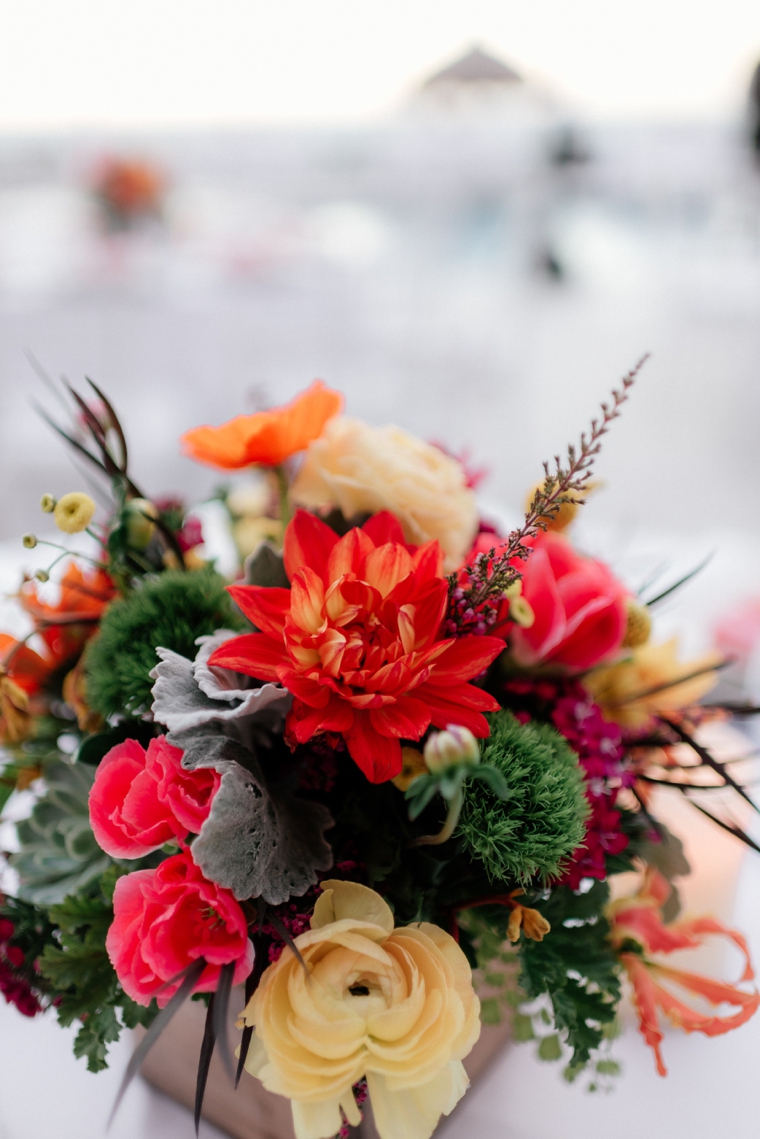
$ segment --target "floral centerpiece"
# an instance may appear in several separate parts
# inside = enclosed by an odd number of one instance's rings
[[[207,1003],[206,1027],[198,1070],[197,1122],[212,1052],[291,1101],[297,1139],[330,1139],[357,1124],[368,1096],[381,1139],[426,1139],[467,1090],[464,1061],[485,1024],[510,1016],[518,1039],[537,1039],[540,1055],[596,1082],[615,1071],[608,1047],[627,976],[644,1036],[664,1074],[658,1012],[683,1029],[714,1035],[742,1025],[760,1004],[746,943],[712,918],[680,919],[674,878],[689,872],[680,842],[652,813],[651,785],[693,786],[697,771],[749,801],[748,793],[698,739],[700,724],[726,710],[697,704],[715,682],[718,657],[681,664],[674,645],[651,642],[651,607],[603,564],[576,549],[569,534],[605,433],[628,397],[632,372],[565,460],[546,467],[519,529],[503,536],[481,518],[471,476],[459,459],[394,427],[376,428],[343,416],[341,396],[318,381],[289,405],[186,432],[181,444],[189,458],[249,478],[218,493],[241,551],[239,574],[229,582],[215,569],[197,520],[178,499],[149,498],[132,480],[123,428],[103,392],[74,393],[72,425],[53,425],[111,489],[105,511],[84,491],[44,497],[41,507],[81,549],[27,534],[25,547],[53,546],[54,562],[21,585],[17,599],[29,618],[27,638],[1,637],[2,800],[31,800],[5,874],[14,885],[0,906],[0,988],[25,1016],[49,1010],[65,1025],[79,1023],[74,1049],[97,1072],[123,1027],[148,1027],[124,1080],[130,1077],[184,999]],[[736,984],[676,970],[659,957],[716,935],[732,939],[746,959]],[[227,1015],[235,986],[243,985],[237,1041],[228,1040]],[[638,886],[610,892],[617,874],[639,872]],[[714,1007],[692,1006],[672,992],[673,983]],[[750,840],[717,813],[715,822]]]

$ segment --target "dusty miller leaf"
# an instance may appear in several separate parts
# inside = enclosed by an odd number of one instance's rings
[[[192,847],[193,858],[206,876],[232,892],[239,900],[262,896],[269,904],[276,905],[302,894],[317,881],[317,872],[330,869],[333,861],[332,850],[322,834],[333,822],[325,806],[267,789],[259,772],[255,774],[249,769],[236,762],[226,762],[221,784],[214,797],[210,813]]]

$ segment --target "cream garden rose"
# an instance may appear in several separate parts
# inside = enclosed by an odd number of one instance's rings
[[[376,428],[346,417],[338,417],[328,423],[322,436],[309,445],[291,492],[294,501],[309,507],[337,505],[347,517],[366,512],[391,511],[401,523],[407,541],[418,544],[437,538],[444,553],[446,570],[451,570],[461,565],[473,542],[479,524],[475,496],[467,486],[462,464],[435,447],[394,426]]]
[[[291,1098],[297,1139],[332,1139],[342,1126],[341,1109],[352,1126],[361,1119],[351,1087],[365,1075],[380,1139],[429,1139],[441,1115],[449,1113],[463,1095],[469,1082],[461,1061],[467,1055],[480,1034],[479,1007],[466,957],[452,938],[439,927],[425,922],[395,929],[391,909],[376,892],[353,882],[325,881],[311,920],[311,929],[294,940],[307,970],[288,949],[267,969],[243,1016],[244,1023],[256,1026],[245,1067],[271,1091]]]

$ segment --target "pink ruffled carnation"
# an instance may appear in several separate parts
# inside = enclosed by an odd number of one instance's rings
[[[106,853],[117,858],[138,858],[158,849],[167,842],[183,840],[189,832],[198,834],[209,813],[212,799],[220,783],[221,776],[210,770],[186,771],[181,767],[182,751],[168,743],[163,735],[150,741],[147,751],[135,740],[127,740],[110,750],[99,765],[89,799],[90,820],[97,842]]]
[[[137,1003],[147,1006],[154,996],[162,1008],[182,983],[178,975],[196,960],[204,958],[208,963],[194,989],[197,993],[216,991],[222,965],[235,962],[233,984],[239,984],[249,975],[253,964],[253,947],[248,937],[247,922],[242,909],[231,892],[206,879],[193,861],[189,850],[163,861],[157,869],[134,872],[118,879],[114,894],[114,919],[106,938],[107,952],[124,990]]]

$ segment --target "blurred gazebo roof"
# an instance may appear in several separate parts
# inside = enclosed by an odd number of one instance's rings
[[[514,84],[523,82],[521,75],[509,66],[479,47],[475,46],[458,60],[434,74],[424,82],[423,87],[428,88],[452,84],[491,83]]]

